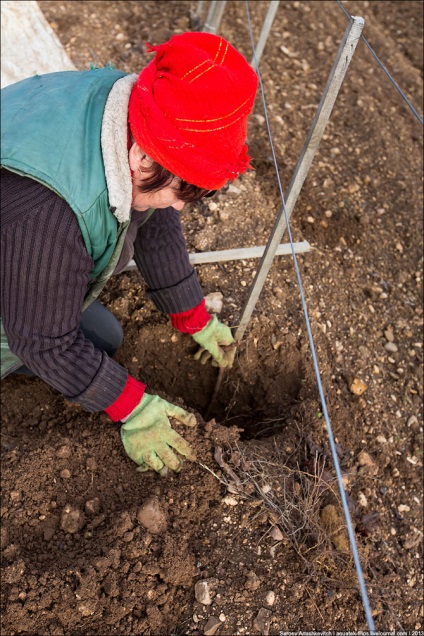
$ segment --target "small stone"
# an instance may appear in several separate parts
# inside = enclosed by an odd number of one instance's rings
[[[384,346],[385,350],[390,353],[396,353],[398,350],[398,348],[396,344],[392,342],[387,342]]]
[[[56,452],[56,456],[59,458],[65,459],[70,457],[71,453],[71,447],[68,445],[64,445],[60,447],[59,447],[57,451]]]
[[[233,185],[230,185],[228,188],[227,193],[236,194],[241,194],[242,191],[237,187]]]
[[[138,511],[137,516],[138,521],[152,534],[159,534],[165,531],[167,527],[167,519],[165,514],[157,497],[151,497],[145,501]]]
[[[71,477],[71,473],[69,469],[63,469],[60,473],[60,477],[64,479],[70,479]]]
[[[97,515],[100,509],[100,502],[99,498],[96,497],[95,499],[89,500],[85,503],[85,509],[88,514]]]
[[[84,517],[82,512],[77,508],[73,507],[69,504],[66,504],[63,509],[61,517],[60,525],[61,529],[68,533],[73,534],[77,533],[81,529],[84,524]]]
[[[265,600],[268,606],[273,606],[275,602],[275,594],[273,591],[269,591],[266,596]]]
[[[123,41],[124,40],[126,36],[121,32],[119,33],[115,36],[115,39],[119,41]]]
[[[308,216],[307,219],[306,219],[309,224],[314,224],[315,222],[315,221],[314,217],[310,216]]]
[[[221,622],[218,617],[214,616],[211,616],[207,622],[204,628],[204,632],[205,636],[213,636],[221,625]]]
[[[401,513],[405,512],[409,512],[411,507],[405,504],[400,504],[398,507],[398,511]]]
[[[378,435],[376,438],[376,441],[380,444],[385,444],[387,443],[387,439],[382,435]]]
[[[330,210],[326,210],[324,213],[327,218],[331,218],[333,214],[334,213]]]
[[[21,500],[22,496],[21,492],[19,491],[15,491],[15,490],[10,492],[10,500],[13,504],[13,502],[18,502]]]
[[[364,494],[365,493],[360,492],[358,498],[358,503],[361,507],[365,507],[364,508],[368,506],[368,502]]]
[[[278,527],[279,526],[274,526],[270,532],[270,537],[276,541],[282,541],[284,537],[284,536]]]
[[[378,472],[378,467],[376,463],[369,453],[365,451],[361,451],[358,457],[357,462],[360,468],[358,472],[361,474],[367,474],[365,475],[375,476]]]
[[[212,602],[211,598],[208,584],[206,580],[201,580],[196,583],[194,588],[196,600],[203,605],[210,605]]]
[[[350,390],[352,394],[359,396],[363,394],[367,389],[367,385],[361,380],[357,378],[354,378],[350,381],[349,386],[349,390]]]
[[[216,211],[218,208],[219,207],[217,203],[213,201],[210,201],[208,205],[208,209],[212,212]]]
[[[253,622],[253,626],[255,630],[259,631],[263,636],[267,636],[269,633],[272,615],[271,611],[264,608],[261,608]]]
[[[418,423],[418,420],[416,416],[414,415],[413,415],[409,417],[407,421],[407,426],[409,427],[413,426],[413,425]]]
[[[388,328],[384,331],[384,335],[387,341],[390,342],[394,342],[394,334],[392,328]]]
[[[259,114],[255,114],[254,117],[258,122],[261,126],[262,125],[265,123],[265,117],[263,115]]]
[[[350,184],[348,187],[348,191],[350,194],[357,193],[355,192],[359,191],[360,187],[358,184],[354,183],[355,184]]]
[[[225,614],[223,613],[222,612],[219,616],[219,620],[222,622],[225,622],[226,618]]]
[[[221,313],[223,306],[223,294],[220,292],[213,292],[205,296],[205,307],[207,311],[215,313]]]
[[[235,506],[238,504],[238,500],[234,497],[227,495],[229,496],[224,497],[223,499],[223,503],[227,504],[225,505]]]

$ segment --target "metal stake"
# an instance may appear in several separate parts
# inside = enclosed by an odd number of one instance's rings
[[[222,18],[226,4],[226,0],[213,0],[210,5],[206,21],[203,27],[203,32],[213,33],[216,34],[219,28]]]
[[[255,49],[255,53],[252,58],[251,65],[256,69],[255,64],[258,65],[269,35],[279,4],[279,0],[271,0],[262,28],[259,38],[258,42]]]
[[[360,17],[353,17],[346,30],[328,79],[317,111],[308,134],[287,192],[285,205],[288,218],[290,217],[317,150],[343,80],[364,26],[364,20]],[[247,327],[273,261],[274,255],[286,228],[286,219],[283,206],[281,207],[271,234],[241,314],[239,325],[235,333],[235,338],[237,342],[241,340]]]
[[[256,246],[248,248],[238,248],[209,252],[198,252],[189,254],[189,260],[191,264],[196,265],[211,263],[222,262],[258,258],[262,256],[265,250],[265,246]],[[280,244],[277,248],[275,255],[286,256],[293,254],[291,246],[288,242],[287,244]],[[310,251],[311,247],[307,241],[294,243],[295,253],[302,253]],[[123,271],[128,271],[135,270],[137,266],[134,260],[130,260]]]

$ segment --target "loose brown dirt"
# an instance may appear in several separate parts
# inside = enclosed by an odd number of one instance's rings
[[[137,272],[124,273],[108,285],[102,299],[125,326],[125,340],[116,358],[154,391],[196,412],[198,429],[180,431],[196,447],[199,463],[186,463],[180,475],[139,473],[123,451],[118,430],[104,414],[88,415],[37,379],[9,376],[2,387],[2,504],[1,509],[2,633],[6,635],[175,634],[276,634],[281,630],[364,630],[366,623],[345,532],[292,258],[277,257],[232,370],[225,378],[208,423],[203,421],[217,379],[217,369],[200,367],[191,357],[196,345],[186,336],[174,333],[167,319],[149,303]],[[298,257],[324,387],[377,630],[422,629],[422,217],[422,129],[360,41],[292,219],[293,239],[310,241],[313,251]],[[283,186],[287,188],[346,26],[346,18],[335,2],[281,2],[261,64],[266,98]],[[143,43],[158,43],[189,28],[192,2],[40,2],[40,6],[78,68],[87,69],[90,62],[136,72],[150,60]],[[277,184],[259,97],[248,130],[255,168],[209,203],[186,207],[182,216],[189,252],[265,244],[280,204]],[[423,6],[421,2],[343,2],[345,9],[366,19],[365,35],[421,113],[422,106],[422,40]],[[197,267],[205,294],[218,290],[224,295],[223,320],[236,326],[258,260]],[[228,2],[220,32],[251,59],[244,2]],[[249,3],[257,39],[268,2]],[[155,507],[157,528],[145,529],[139,508],[145,503]],[[208,594],[199,601],[199,582],[206,581]],[[351,392],[353,380],[365,390],[361,396]]]

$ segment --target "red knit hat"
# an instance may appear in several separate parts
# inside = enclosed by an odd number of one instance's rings
[[[212,34],[197,32],[190,32],[174,36],[166,43],[152,47],[148,45],[148,51],[156,51],[156,56],[139,75],[132,91],[129,104],[129,123],[135,141],[151,158],[177,176],[191,184],[208,189],[218,189],[248,169],[250,160],[245,142],[247,133],[247,118],[252,109],[258,82],[256,74],[243,56],[223,38]]]

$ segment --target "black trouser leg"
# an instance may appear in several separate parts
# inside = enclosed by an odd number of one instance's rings
[[[123,338],[123,331],[119,322],[113,314],[96,299],[81,315],[80,327],[86,338],[90,340],[96,348],[104,351],[111,357],[115,354],[122,342]],[[22,366],[14,373],[34,376],[35,374],[26,367]]]

